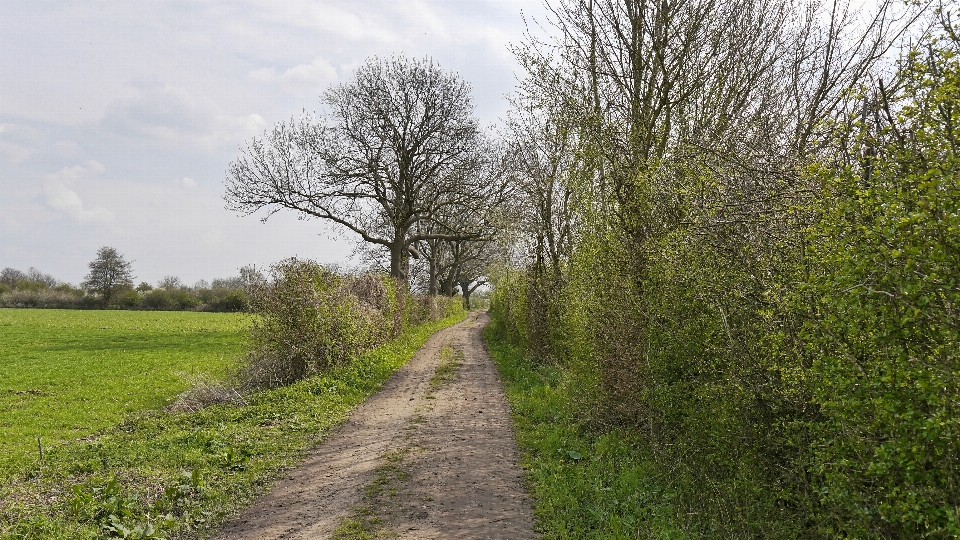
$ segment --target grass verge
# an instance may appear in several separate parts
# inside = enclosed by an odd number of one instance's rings
[[[673,496],[662,473],[646,456],[640,435],[622,430],[597,431],[586,427],[575,403],[583,403],[581,394],[585,389],[571,371],[527,361],[522,349],[508,344],[502,337],[494,322],[483,331],[489,352],[497,364],[511,405],[516,434],[522,455],[521,465],[525,470],[533,498],[538,531],[547,539],[627,539],[644,538],[681,539],[686,537],[675,524]]]
[[[349,364],[283,388],[263,391],[248,397],[249,406],[217,405],[192,413],[169,413],[156,410],[130,414],[119,425],[103,430],[87,440],[47,448],[43,463],[38,460],[7,471],[0,486],[0,538],[194,538],[202,535],[246,505],[285,469],[297,465],[308,451],[344,420],[349,411],[378,389],[395,370],[405,364],[435,331],[462,320],[462,314],[406,331],[395,341],[364,354]]]

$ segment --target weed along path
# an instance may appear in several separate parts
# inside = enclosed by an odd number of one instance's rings
[[[531,504],[524,488],[509,408],[496,368],[482,343],[480,332],[488,320],[487,314],[474,312],[464,322],[437,332],[407,365],[396,372],[380,392],[355,409],[344,426],[313,451],[303,465],[288,474],[240,516],[222,528],[217,539],[348,539],[371,538],[431,539],[452,538],[475,539],[535,539]]]

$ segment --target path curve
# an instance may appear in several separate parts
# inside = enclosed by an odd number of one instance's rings
[[[315,449],[301,466],[291,471],[236,519],[223,526],[217,538],[227,540],[330,538],[335,529],[356,513],[370,495],[370,486],[381,477],[389,455],[404,455],[402,480],[391,488],[391,503],[378,510],[387,536],[406,539],[469,538],[535,539],[531,503],[525,490],[509,408],[496,367],[487,353],[480,334],[489,319],[485,312],[474,312],[463,322],[435,333],[409,363],[397,371],[378,393],[356,408],[342,427]],[[454,348],[460,360],[452,380],[438,385],[434,377],[444,346]]]

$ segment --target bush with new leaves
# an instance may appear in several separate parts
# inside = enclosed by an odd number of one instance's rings
[[[290,258],[270,267],[270,279],[253,285],[251,289],[251,307],[258,317],[251,330],[251,347],[239,372],[240,386],[249,389],[284,385],[309,376],[326,368],[342,364],[371,348],[375,347],[398,335],[408,326],[450,315],[457,302],[445,299],[432,299],[428,302],[413,297],[389,277],[377,275],[341,275],[313,261]]]
[[[877,96],[889,102],[890,118],[877,126],[864,126],[852,152],[872,158],[858,168],[818,171],[825,194],[817,207],[823,219],[810,231],[812,271],[805,293],[816,302],[803,336],[815,358],[812,369],[822,420],[814,426],[818,437],[811,463],[825,511],[824,530],[834,537],[960,537],[960,319],[956,310],[960,302],[960,132],[960,38],[912,51],[902,64],[899,92]]]

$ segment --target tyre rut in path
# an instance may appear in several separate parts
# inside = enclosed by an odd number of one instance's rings
[[[435,333],[409,363],[395,373],[379,392],[354,410],[346,423],[313,451],[301,466],[291,471],[241,515],[221,528],[218,539],[329,539],[339,526],[363,512],[374,512],[380,533],[391,538],[416,539],[454,538],[475,539],[497,538],[516,539],[535,538],[531,503],[524,487],[509,409],[498,374],[479,333],[488,320],[486,313],[472,313],[466,321]],[[443,347],[452,347],[459,360],[452,379],[439,385],[435,376]],[[400,473],[389,492],[371,500],[371,486],[382,481],[383,470],[401,456]]]

